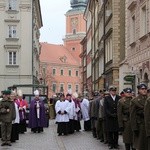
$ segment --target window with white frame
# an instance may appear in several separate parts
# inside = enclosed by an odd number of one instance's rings
[[[145,36],[143,35],[147,34],[147,9],[145,4],[143,7],[142,5],[140,12],[141,10],[141,15],[140,18],[141,16],[140,26],[141,36]]]
[[[8,37],[11,38],[16,38],[16,26],[14,25],[9,25],[8,28],[9,31],[8,35],[9,33]]]
[[[75,86],[75,90],[78,94],[79,90],[79,85],[77,83]]]
[[[52,86],[52,90],[55,94],[56,92],[56,83],[53,83]]]
[[[71,90],[72,88],[71,84],[68,84],[68,90]]]
[[[60,92],[64,92],[64,84],[62,82],[60,85]]]
[[[62,68],[60,71],[61,76],[64,75],[64,70]]]
[[[106,43],[105,48],[106,46],[105,50],[106,48],[105,57],[105,61],[106,63],[110,61],[111,59],[112,61],[113,55],[113,47],[112,43],[113,45],[112,40],[112,36],[110,36],[106,41]]]
[[[52,73],[54,75],[56,75],[56,69],[54,67]]]
[[[8,5],[9,3],[8,8],[10,10],[16,10],[17,6],[16,8],[17,2],[17,0],[8,0]]]
[[[131,29],[130,34],[130,43],[133,43],[135,40],[135,35],[136,31],[134,30],[136,30],[135,25],[135,16],[134,14],[131,18],[131,24],[130,31]]]
[[[69,76],[73,75],[72,74],[71,70],[68,71]]]
[[[79,75],[79,71],[77,69],[76,71],[76,77],[80,76]]]
[[[16,65],[17,61],[16,63],[17,56],[17,53],[14,51],[9,51],[8,54],[8,64],[11,65]]]

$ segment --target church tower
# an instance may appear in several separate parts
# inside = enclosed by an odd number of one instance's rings
[[[71,53],[76,59],[79,63],[80,61],[79,55],[81,54],[81,43],[80,45],[81,40],[85,37],[86,33],[86,23],[84,19],[83,18],[84,13],[87,3],[88,0],[70,0],[71,8],[66,14],[66,34],[64,40],[64,45]]]

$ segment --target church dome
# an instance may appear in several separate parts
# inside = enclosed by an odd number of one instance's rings
[[[86,7],[87,3],[88,0],[70,0],[71,7],[73,8],[82,7]]]

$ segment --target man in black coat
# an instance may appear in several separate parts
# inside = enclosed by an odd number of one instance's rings
[[[118,123],[117,112],[117,108],[118,102],[120,98],[121,97],[116,94],[117,88],[114,86],[110,86],[109,89],[110,96],[105,97],[104,104],[104,111],[106,119],[106,128],[108,131],[108,139],[109,149],[118,148],[118,129],[119,131]]]

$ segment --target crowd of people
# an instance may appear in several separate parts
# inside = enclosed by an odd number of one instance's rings
[[[19,140],[19,134],[23,134],[27,131],[27,127],[31,128],[31,132],[35,133],[38,132],[38,133],[43,132],[43,127],[45,127],[47,126],[46,122],[46,118],[44,102],[39,98],[39,92],[38,90],[34,91],[34,93],[35,97],[32,100],[30,104],[29,118],[28,119],[29,121],[28,126],[26,120],[27,120],[27,116],[26,111],[29,106],[28,102],[25,99],[21,90],[16,91],[18,92],[7,90],[5,90],[1,92],[2,94],[0,101],[0,123],[1,130],[0,134],[1,140],[2,141],[1,146],[9,146],[13,145],[11,143],[17,141],[15,140]]]
[[[104,90],[97,91],[93,92],[93,97],[89,99],[88,97],[76,93],[69,93],[65,95],[62,93],[56,98],[50,98],[49,103],[49,111],[50,119],[56,119],[57,129],[58,136],[67,136],[68,134],[72,134],[81,130],[81,126],[80,121],[83,120],[84,122],[84,131],[91,131],[94,138],[99,140],[108,146],[109,149],[119,149],[119,142],[118,144],[119,137],[119,133],[121,133],[126,150],[150,150],[150,89],[148,89],[147,84],[142,83],[137,86],[138,93],[136,97],[131,88],[126,88],[122,91],[120,95],[117,94],[117,89],[114,85],[109,87],[108,91]],[[31,132],[36,133],[43,132],[43,128],[47,126],[46,116],[46,112],[43,100],[40,99],[40,94],[38,90],[34,91],[34,97],[29,104],[25,99],[21,90],[15,91],[6,90],[2,92],[2,96],[0,100],[0,115],[1,131],[0,135],[2,141],[1,146],[11,146],[11,143],[19,139],[19,134],[23,134],[27,131],[27,127],[31,128]],[[26,109],[30,107],[29,116],[28,115],[29,122],[27,126],[26,122]]]
[[[93,92],[93,98],[89,99],[80,95],[78,97],[77,93],[69,94],[65,95],[61,94],[59,99],[55,102],[56,122],[58,126],[57,130],[58,136],[72,134],[76,131],[77,132],[81,130],[80,120],[83,119],[84,121],[84,131],[92,131],[93,137],[100,140],[100,141],[107,145],[109,149],[119,149],[119,145],[118,143],[119,137],[119,133],[122,134],[123,141],[125,145],[125,150],[150,150],[150,95],[150,91],[147,86],[143,82],[137,86],[138,93],[136,97],[134,93],[131,88],[125,88],[119,96],[117,93],[117,88],[114,86],[110,86],[108,91],[101,90]]]

